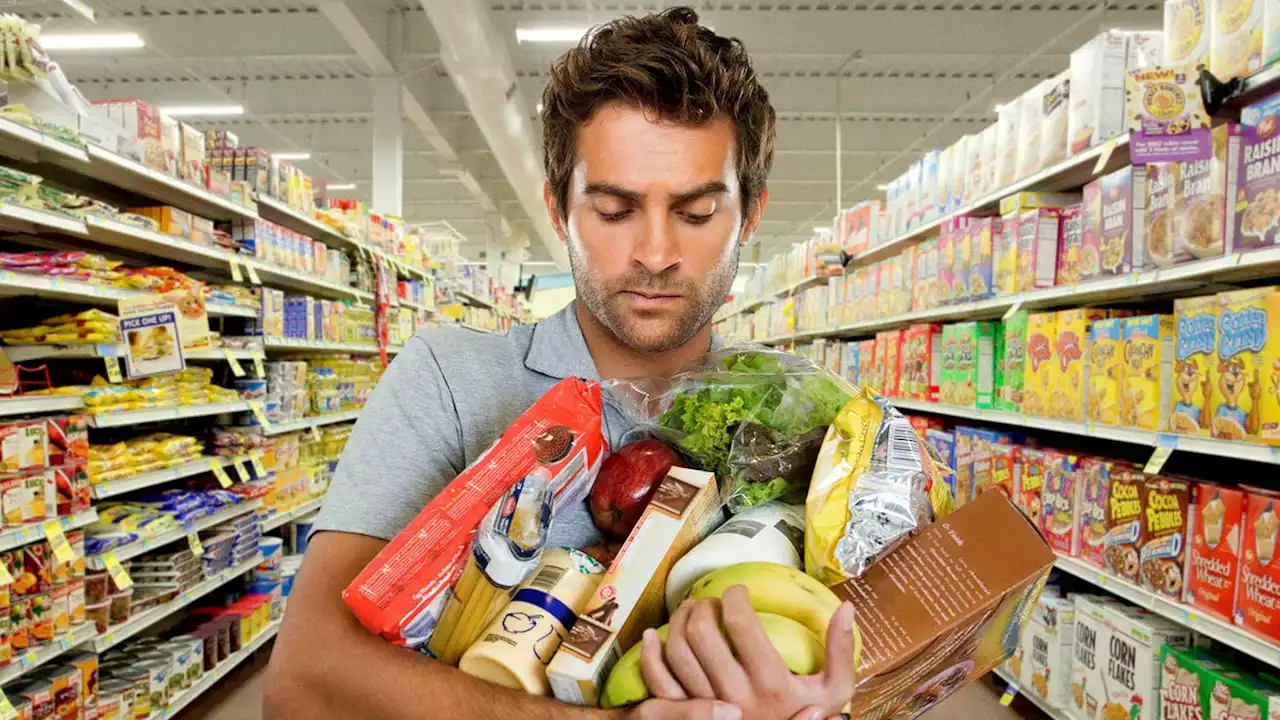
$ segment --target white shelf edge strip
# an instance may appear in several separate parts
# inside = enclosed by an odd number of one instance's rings
[[[310,500],[291,510],[271,516],[262,523],[263,532],[283,526],[297,519],[308,515],[319,510],[323,504],[324,496],[321,496]]]
[[[233,580],[249,572],[262,561],[262,554],[257,554],[252,558],[238,565],[220,572],[212,578],[203,581],[191,587],[173,600],[130,617],[127,621],[116,626],[108,628],[107,632],[95,635],[84,643],[92,650],[100,653],[134,636],[174,613]]]
[[[110,412],[88,416],[89,426],[98,428],[115,427],[170,420],[211,416],[220,414],[242,412],[251,410],[247,401],[237,401],[226,403],[214,403],[190,405],[165,408],[155,408],[116,412]]]
[[[203,676],[198,682],[175,698],[170,698],[169,707],[158,713],[153,713],[152,717],[162,720],[172,717],[182,710],[200,695],[207,691],[279,632],[283,620],[277,620],[264,628],[259,635]]]
[[[357,420],[360,410],[353,410],[309,417],[301,420],[279,423],[273,423],[264,428],[264,435],[274,435],[303,430],[311,428]]]
[[[90,485],[93,499],[99,500],[170,482],[176,480],[211,472],[211,462],[215,462],[221,467],[227,467],[233,464],[235,458],[220,456],[202,456],[171,468]]]
[[[9,665],[0,670],[0,684],[7,684],[36,668],[53,660],[94,635],[96,631],[95,625],[87,620],[84,624],[71,628],[61,636],[55,637],[54,641],[34,650],[15,656]]]
[[[113,550],[117,558],[122,561],[138,556],[151,550],[185,538],[189,532],[198,532],[227,521],[257,510],[263,503],[261,497],[225,508],[211,515],[197,520],[189,527],[181,527],[161,533],[155,536],[130,543]],[[86,565],[93,570],[106,569],[101,555],[91,555],[86,557]]]
[[[38,396],[22,396],[0,399],[0,416],[54,412],[83,409],[84,405],[82,397],[78,395],[40,395]]]
[[[11,528],[0,532],[0,551],[8,550],[45,539],[43,523],[32,523],[19,528]],[[97,509],[92,507],[74,515],[58,518],[64,531],[80,528],[97,522]]]

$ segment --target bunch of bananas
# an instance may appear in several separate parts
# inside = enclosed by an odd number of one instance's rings
[[[841,603],[838,597],[822,583],[799,570],[785,565],[765,562],[748,562],[728,566],[708,573],[693,584],[686,599],[720,598],[729,587],[740,585],[746,587],[752,604],[766,633],[792,673],[803,675],[813,674],[823,670],[827,626]],[[641,643],[637,643],[618,661],[606,681],[601,698],[602,708],[613,708],[640,702],[650,696],[639,663]],[[853,628],[855,668],[860,661],[862,642],[856,623]],[[667,625],[658,631],[665,641]]]
[[[453,587],[452,594],[440,619],[428,642],[428,649],[442,662],[456,666],[463,653],[477,640],[482,632],[510,600],[514,588],[504,588],[494,584],[478,565],[475,555],[471,553],[460,577]]]

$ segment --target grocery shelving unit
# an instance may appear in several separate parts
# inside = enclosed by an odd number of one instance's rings
[[[324,497],[320,496],[304,503],[295,508],[273,515],[263,522],[263,530],[268,531],[288,524],[299,519],[304,518],[319,511],[323,503]]]
[[[15,528],[7,529],[0,533],[0,551],[8,550],[45,539],[46,535],[43,523],[34,523]],[[97,509],[91,508],[72,515],[58,518],[58,522],[64,531],[82,528],[97,521]]]
[[[234,401],[236,402],[200,404],[172,407],[110,412],[105,412],[89,416],[88,421],[90,427],[100,428],[115,427],[210,416],[249,411],[251,407],[247,401]]]
[[[1033,692],[1019,692],[1019,696],[1024,697],[1052,720],[1070,720],[1069,716],[1062,710],[1052,706]],[[1016,679],[1011,677],[1003,667],[997,666],[992,672],[1009,686],[1021,690]]]
[[[206,673],[200,680],[175,698],[170,698],[168,707],[159,713],[153,712],[152,717],[166,720],[174,716],[189,705],[193,701],[211,688],[220,680],[251,656],[259,649],[276,636],[283,621],[275,621],[264,629],[247,644],[230,656],[211,671]]]
[[[55,394],[49,395],[36,395],[14,396],[4,399],[0,399],[0,416],[7,417],[25,415],[79,410],[85,407],[81,395]]]
[[[99,500],[126,494],[142,489],[164,484],[176,480],[195,476],[210,472],[213,465],[223,468],[231,466],[237,458],[219,456],[202,456],[171,468],[95,484],[90,487],[93,499]]]
[[[167,531],[126,544],[112,550],[118,560],[124,561],[145,553],[153,549],[184,539],[189,535],[258,510],[263,505],[263,500],[259,498],[242,502],[221,509],[186,526]],[[87,555],[86,566],[94,570],[107,569],[102,555]]]
[[[96,627],[89,621],[82,625],[69,629],[67,633],[40,647],[15,656],[11,663],[0,670],[0,684],[7,683],[38,667],[56,659],[76,646],[85,642],[96,635]]]
[[[276,423],[272,423],[261,429],[264,435],[270,436],[305,430],[333,424],[355,421],[360,411],[344,411],[307,417],[299,420]]]

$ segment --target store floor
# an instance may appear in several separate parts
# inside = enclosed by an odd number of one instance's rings
[[[265,720],[260,712],[268,653],[264,648],[252,663],[247,663],[223,681],[215,691],[208,694],[201,703],[193,705],[180,716],[184,720]],[[1023,699],[1016,700],[1012,709],[1000,707],[998,703],[1003,687],[998,690],[990,680],[983,680],[972,684],[925,717],[931,720],[971,720],[978,717],[987,720],[1017,720],[1021,718],[1041,720],[1046,717]]]

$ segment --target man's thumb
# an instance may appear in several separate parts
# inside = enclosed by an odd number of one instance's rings
[[[852,603],[845,601],[833,615],[827,630],[824,676],[826,685],[833,695],[847,700],[853,696],[856,685],[856,668],[854,662],[855,643],[853,630],[854,620],[854,611]]]

